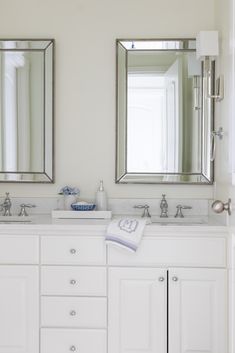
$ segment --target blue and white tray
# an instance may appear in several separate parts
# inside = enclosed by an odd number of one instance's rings
[[[73,203],[72,205],[71,203],[71,208],[75,211],[83,211],[81,212],[87,211],[91,211],[95,210],[96,205],[91,203],[85,203],[87,204],[81,203]]]

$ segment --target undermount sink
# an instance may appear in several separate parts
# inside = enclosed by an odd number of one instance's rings
[[[8,224],[25,223],[31,223],[32,221],[33,220],[29,217],[12,216],[0,216],[0,224]]]
[[[192,217],[174,218],[176,217],[161,218],[158,216],[151,216],[151,222],[153,223],[157,223],[163,225],[194,225],[203,224],[207,224],[207,220],[205,218],[199,217]]]

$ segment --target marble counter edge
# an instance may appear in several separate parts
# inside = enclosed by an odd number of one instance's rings
[[[26,223],[0,223],[0,236],[8,234],[31,235],[65,235],[69,231],[69,235],[86,236],[104,236],[109,222],[108,220],[54,220],[49,216],[43,216],[39,217],[35,218],[34,222],[25,224]],[[193,225],[188,224],[182,225],[165,225],[153,223],[155,224],[146,225],[144,236],[163,236],[167,235],[184,236],[202,236],[208,235],[217,237],[223,235],[229,234],[229,228],[225,225],[218,225],[212,223]]]

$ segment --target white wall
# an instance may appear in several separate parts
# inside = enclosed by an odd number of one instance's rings
[[[216,198],[225,201],[230,197],[235,208],[235,187],[232,183],[232,158],[235,163],[235,152],[234,148],[235,144],[235,130],[232,134],[232,125],[234,125],[235,113],[234,111],[235,105],[234,101],[235,97],[235,81],[235,75],[233,65],[235,50],[235,38],[233,32],[235,16],[234,8],[235,4],[235,0],[229,0],[225,1],[221,0],[215,0],[215,25],[220,34],[220,54],[218,62],[218,73],[224,74],[225,86],[225,97],[223,101],[216,104],[216,127],[222,126],[225,132],[225,135],[222,142],[218,144],[216,163]],[[229,221],[230,225],[235,225],[235,210],[233,210],[232,217],[229,217]]]
[[[226,199],[229,194],[229,185],[231,181],[230,169],[229,146],[231,136],[229,132],[231,108],[231,100],[233,99],[231,89],[231,83],[232,65],[230,49],[230,36],[231,24],[230,20],[231,6],[231,1],[215,0],[215,27],[219,30],[220,44],[220,54],[217,63],[217,74],[224,74],[225,92],[224,100],[215,104],[215,126],[217,130],[221,125],[225,133],[222,141],[217,140],[217,145],[215,169],[216,173],[216,197],[222,199]]]
[[[104,180],[105,186],[110,197],[159,197],[163,191],[170,197],[201,198],[212,197],[213,186],[172,186],[150,185],[115,185],[114,181],[115,159],[115,38],[124,38],[194,37],[199,30],[205,30],[214,29],[214,0],[208,0],[27,0],[0,0],[1,38],[56,38],[56,75],[55,118],[56,144],[55,149],[56,183],[52,185],[44,185],[0,184],[0,196],[7,190],[15,196],[48,196],[56,194],[61,185],[67,184],[80,186],[83,197],[93,197],[100,178]]]

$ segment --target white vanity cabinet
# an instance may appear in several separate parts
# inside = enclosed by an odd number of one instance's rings
[[[0,353],[176,353],[228,353],[227,344],[227,323],[228,319],[227,298],[227,233],[216,229],[188,227],[146,227],[146,232],[136,254],[112,245],[106,246],[104,239],[105,226],[79,225],[69,227],[63,224],[34,228],[27,225],[20,225],[18,234],[15,227],[4,233],[0,226]]]
[[[169,288],[169,353],[178,353],[203,352],[214,353],[227,352],[227,271],[223,269],[200,269],[177,268],[169,270],[169,280],[168,284]]]
[[[109,274],[109,353],[134,353],[138,352],[149,353],[165,353],[167,350],[167,271],[163,269],[137,268],[110,268]]]
[[[39,270],[38,266],[39,248],[38,238],[34,236],[13,236],[7,235],[0,237],[0,353],[39,353]]]
[[[109,353],[189,353],[193,352],[202,353],[227,353],[227,282],[226,257],[226,237],[172,237],[172,243],[177,245],[172,248],[170,238],[158,236],[143,239],[140,249],[134,255],[110,246],[109,253],[109,306]],[[159,256],[154,257],[154,249]]]
[[[107,288],[106,249],[104,241],[104,237],[89,236],[72,236],[68,234],[57,236],[51,235],[41,236],[41,347],[41,353],[68,353],[72,352],[87,353],[106,353],[107,341],[106,329],[107,329]]]

